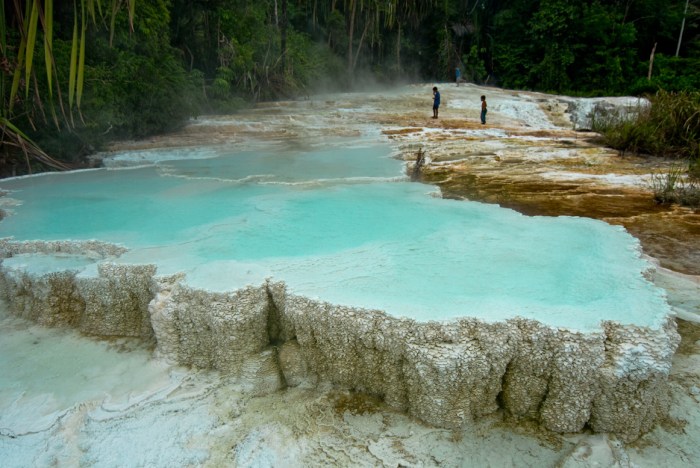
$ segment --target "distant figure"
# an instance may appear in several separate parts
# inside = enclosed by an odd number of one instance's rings
[[[457,67],[455,72],[456,76],[456,81],[457,87],[458,87],[461,80],[461,71],[459,67]]]
[[[482,124],[486,124],[487,104],[486,99],[484,95],[482,95],[481,98],[481,122]]]
[[[433,94],[434,98],[433,107],[433,117],[431,118],[437,119],[438,117],[438,111],[440,104],[440,94],[437,87],[433,87]]]

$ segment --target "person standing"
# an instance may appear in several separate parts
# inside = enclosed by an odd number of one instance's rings
[[[457,87],[458,87],[461,80],[461,71],[459,67],[456,67],[455,71],[456,79],[456,83]]]
[[[482,95],[481,98],[481,122],[482,124],[486,124],[487,104],[486,99],[484,95]]]
[[[437,87],[433,87],[433,95],[434,99],[433,104],[433,117],[431,118],[437,119],[438,117],[438,112],[440,104],[440,94]]]

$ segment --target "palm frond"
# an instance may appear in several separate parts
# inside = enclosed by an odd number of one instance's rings
[[[34,0],[27,3],[30,5],[30,19],[28,27],[27,34],[25,65],[24,67],[25,71],[25,98],[28,98],[30,86],[30,80],[33,63],[33,58],[37,32],[39,13],[39,9],[38,0]]]
[[[0,53],[3,57],[7,57],[7,48],[6,19],[4,1],[0,3]],[[4,72],[0,76],[0,96],[5,97],[6,78]],[[4,116],[6,112],[4,105],[0,111],[0,115]]]
[[[53,66],[53,0],[45,0],[43,25],[44,29],[44,38],[45,60],[47,78],[47,82],[49,97],[53,96],[52,76]]]
[[[78,42],[78,20],[77,15],[74,15],[73,35],[72,36],[71,51],[69,69],[69,109],[72,111],[75,95],[77,72]],[[75,7],[75,0],[74,1],[74,9]]]
[[[129,0],[128,6],[129,14],[129,18],[130,28],[132,32],[134,30],[133,23],[135,12],[135,0]]]
[[[30,158],[51,168],[59,170],[69,170],[73,168],[69,165],[57,160],[48,155],[34,142],[23,132],[5,117],[0,117],[0,141],[4,144],[21,149],[27,162],[27,169],[30,174],[32,173]]]
[[[76,104],[78,109],[80,108],[84,82],[84,69],[86,42],[87,18],[84,2],[81,11],[81,20],[82,24],[77,69],[76,96]]]

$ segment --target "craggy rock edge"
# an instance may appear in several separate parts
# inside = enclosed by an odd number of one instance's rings
[[[500,408],[513,420],[534,420],[554,432],[576,432],[587,426],[597,432],[610,432],[625,440],[635,440],[667,415],[670,404],[667,382],[672,357],[680,340],[671,316],[660,330],[602,322],[602,331],[587,333],[549,327],[535,321],[516,318],[493,324],[470,318],[439,322],[422,322],[390,316],[380,311],[339,306],[291,294],[281,281],[224,293],[207,292],[187,286],[184,275],[156,276],[156,266],[115,264],[108,260],[123,253],[123,249],[101,242],[18,242],[0,239],[0,259],[23,253],[75,253],[101,257],[97,277],[81,276],[77,270],[35,275],[0,265],[0,296],[14,314],[51,327],[69,325],[89,335],[156,338],[156,354],[177,364],[217,370],[242,376],[263,376],[267,392],[298,385],[313,385],[323,381],[381,396],[388,404],[437,427],[457,428]]]

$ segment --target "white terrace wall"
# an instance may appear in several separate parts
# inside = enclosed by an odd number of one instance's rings
[[[21,242],[1,241],[0,252],[3,258],[30,253],[41,255],[90,252],[102,257],[93,276],[74,271],[57,271],[39,274],[0,265],[0,295],[12,313],[49,326],[69,325],[91,336],[133,336],[156,340],[156,354],[180,365],[214,369],[244,378],[253,376],[264,383],[260,391],[276,391],[286,386],[315,385],[322,380],[382,397],[388,404],[435,426],[457,428],[479,417],[503,410],[506,416],[518,420],[535,420],[550,431],[578,432],[587,425],[595,431],[614,433],[627,441],[639,437],[667,415],[669,407],[667,379],[679,338],[672,317],[659,330],[603,322],[599,332],[583,333],[550,327],[538,322],[516,318],[495,324],[469,318],[440,322],[422,322],[389,316],[382,311],[345,307],[290,294],[282,282],[270,282],[225,293],[203,291],[188,286],[183,275],[158,276],[154,265],[123,265],[108,260],[121,252],[106,244]]]

